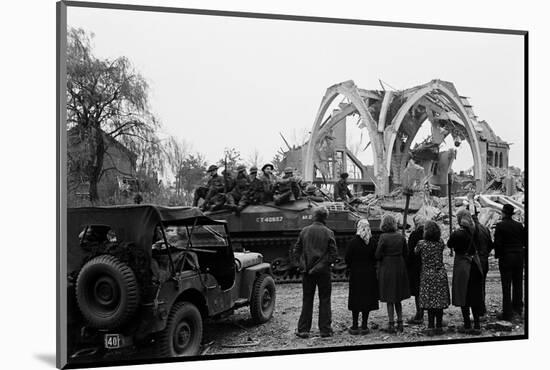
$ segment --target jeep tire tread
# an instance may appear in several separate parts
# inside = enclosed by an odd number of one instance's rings
[[[79,309],[90,325],[95,328],[102,329],[107,329],[119,327],[129,320],[136,312],[140,302],[139,291],[136,276],[130,267],[112,255],[100,255],[87,262],[82,268],[78,276],[76,284],[76,296]]]
[[[162,331],[158,333],[155,340],[156,354],[161,357],[175,357],[199,355],[203,332],[203,326],[201,314],[196,306],[189,302],[179,302],[173,306],[167,319],[166,326]]]
[[[250,306],[251,315],[254,321],[259,324],[264,323],[271,319],[274,311],[276,294],[274,279],[270,275],[262,274],[257,277],[252,290]]]

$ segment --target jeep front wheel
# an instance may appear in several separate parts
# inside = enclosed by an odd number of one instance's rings
[[[191,356],[199,354],[203,331],[201,314],[194,304],[187,302],[181,302],[174,305],[167,320],[165,329],[159,333],[156,340],[157,354],[162,357],[170,357]]]
[[[270,275],[262,274],[255,281],[252,293],[250,305],[251,316],[256,323],[266,323],[272,316],[274,311],[276,294],[275,289],[275,284],[273,279]]]
[[[139,291],[136,276],[130,267],[112,255],[100,255],[87,262],[82,268],[78,276],[76,284],[76,294],[78,306],[83,315],[92,327],[100,329],[108,329],[117,327],[128,321],[137,311],[139,303]]]

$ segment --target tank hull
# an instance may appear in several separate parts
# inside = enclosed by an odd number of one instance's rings
[[[312,218],[313,210],[317,205],[325,205],[329,210],[329,214],[326,224],[335,234],[338,250],[338,258],[332,269],[333,280],[347,280],[347,267],[344,261],[344,257],[348,241],[355,235],[357,221],[361,218],[368,218],[366,214],[352,210],[342,202],[335,202],[317,203],[304,200],[298,200],[286,205],[279,206],[269,203],[261,205],[252,205],[247,207],[238,215],[229,211],[219,211],[211,213],[210,218],[227,221],[233,248],[236,251],[246,250],[261,253],[265,261],[271,263],[272,269],[277,282],[293,282],[301,280],[301,275],[297,268],[290,263],[289,256],[289,250],[295,244],[301,230],[313,222]],[[380,220],[369,218],[373,233],[377,233]]]

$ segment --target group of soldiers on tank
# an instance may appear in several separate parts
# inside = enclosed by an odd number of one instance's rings
[[[277,176],[274,172],[274,166],[268,163],[263,166],[259,175],[257,166],[250,167],[248,175],[244,165],[238,165],[235,179],[229,170],[222,170],[222,176],[218,175],[218,166],[214,164],[208,167],[207,171],[208,179],[206,186],[200,186],[195,190],[193,202],[194,207],[198,206],[200,198],[204,199],[200,210],[207,211],[214,211],[228,208],[238,214],[247,206],[272,202],[277,206],[292,202],[296,200],[305,198],[320,203],[328,198],[316,185],[302,182],[301,178],[294,175],[294,171],[290,166],[284,169],[282,176]],[[344,172],[335,187],[334,199],[342,201],[352,197],[346,182],[348,175]]]

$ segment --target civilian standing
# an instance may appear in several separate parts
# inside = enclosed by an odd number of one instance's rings
[[[296,335],[302,338],[308,338],[312,323],[313,303],[316,287],[319,291],[319,319],[318,324],[321,337],[328,337],[332,335],[331,322],[331,265],[337,258],[337,249],[333,231],[326,227],[325,223],[328,216],[328,210],[324,207],[320,207],[313,210],[313,223],[302,229],[298,239],[291,252],[291,259],[294,263],[298,263],[303,273],[302,283],[303,291],[303,298],[302,309],[298,324]]]
[[[424,312],[420,304],[419,295],[421,264],[421,256],[415,253],[415,248],[418,242],[423,239],[424,229],[424,225],[426,221],[425,217],[417,214],[413,219],[415,225],[415,229],[411,233],[408,240],[408,247],[407,268],[408,272],[410,293],[415,297],[415,305],[416,311],[415,316],[408,320],[409,324],[422,324],[424,319]]]
[[[449,306],[450,302],[450,295],[447,274],[443,260],[443,252],[445,245],[441,240],[441,231],[437,223],[431,221],[427,221],[424,226],[423,240],[419,241],[414,251],[421,256],[422,262],[420,281],[419,296],[420,304],[422,308],[428,310],[428,335],[439,335],[443,333],[442,324],[443,310]]]
[[[499,267],[501,279],[503,298],[503,310],[499,317],[500,319],[509,320],[513,319],[514,314],[521,317],[523,309],[523,280],[524,252],[526,236],[526,230],[522,224],[512,219],[514,212],[514,206],[507,204],[502,207],[502,221],[496,225],[495,234],[495,255],[499,260]]]
[[[349,330],[350,334],[355,335],[368,333],[368,322],[369,312],[373,310],[378,310],[379,306],[378,282],[376,275],[376,260],[375,255],[376,245],[367,219],[361,219],[358,221],[356,234],[348,245],[345,260],[350,272],[349,279],[349,285],[348,308],[352,313],[352,326]],[[359,313],[362,313],[362,324],[360,330],[358,325]]]
[[[376,258],[380,261],[378,274],[380,298],[380,301],[387,303],[388,320],[388,333],[403,332],[402,311],[402,306],[401,301],[410,297],[408,276],[405,259],[407,255],[407,244],[404,236],[397,232],[397,223],[394,217],[389,214],[387,214],[382,217],[381,226],[382,234],[381,234],[375,254]],[[395,327],[394,310],[397,317],[397,331]]]
[[[464,209],[460,209],[457,213],[457,221],[460,227],[452,233],[448,241],[448,247],[454,250],[455,254],[453,267],[452,288],[452,304],[461,307],[464,323],[463,327],[458,329],[461,332],[472,334],[481,334],[480,319],[481,310],[483,299],[483,292],[482,288],[483,278],[483,273],[479,257],[475,240],[475,224],[468,210]],[[474,320],[474,327],[471,326],[470,311],[471,309]]]

